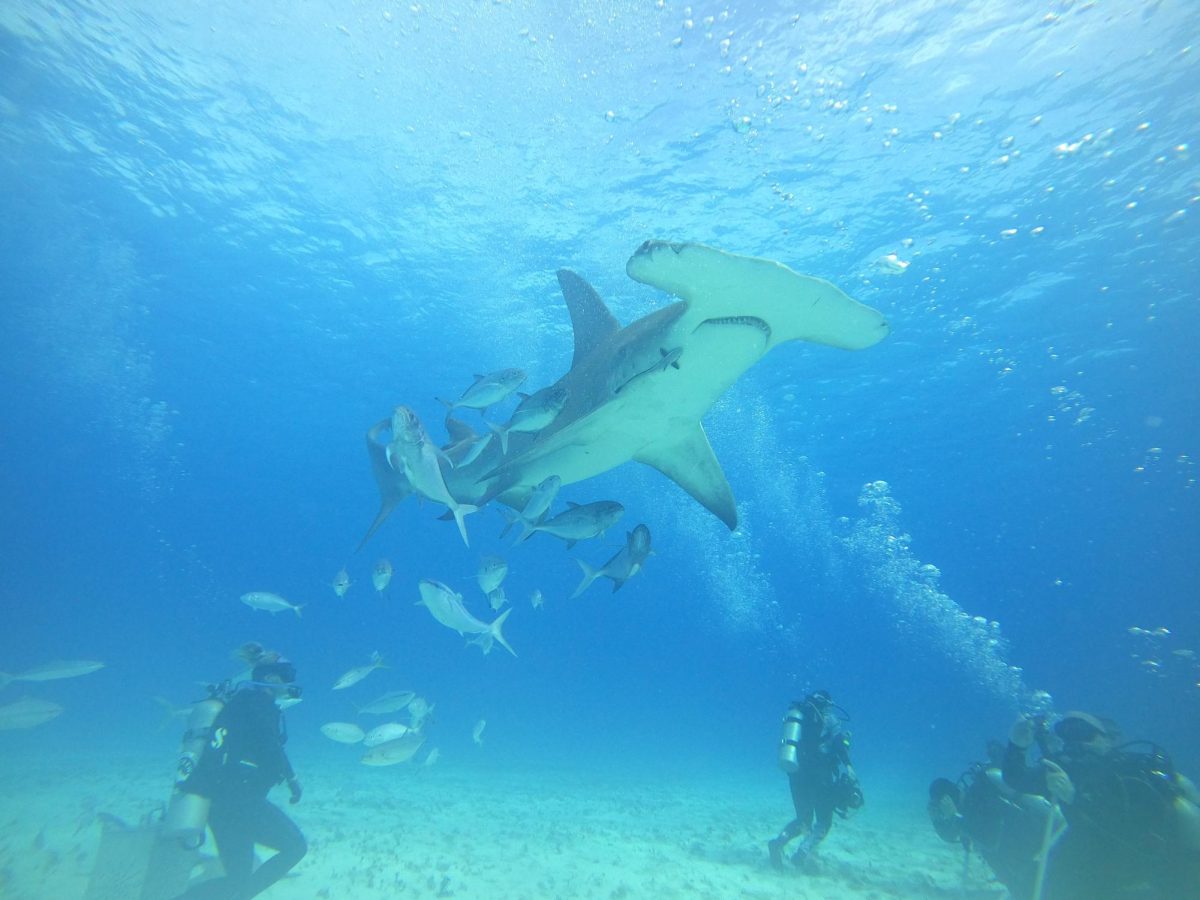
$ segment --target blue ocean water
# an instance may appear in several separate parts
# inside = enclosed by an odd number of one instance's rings
[[[1089,708],[1168,748],[1185,771],[1200,772],[1200,653],[1196,267],[1200,186],[1197,20],[1186,2],[827,2],[753,5],[587,2],[105,4],[19,0],[0,9],[0,395],[4,622],[0,669],[14,672],[58,657],[104,660],[101,673],[29,689],[67,709],[38,730],[0,734],[10,753],[153,745],[175,753],[153,697],[195,700],[196,682],[232,674],[231,650],[254,638],[296,660],[307,698],[291,715],[297,757],[326,750],[316,726],[350,713],[333,680],[378,649],[392,667],[358,688],[408,687],[432,699],[447,760],[468,755],[470,726],[486,717],[491,764],[629,771],[720,771],[773,778],[779,719],[789,699],[824,686],[851,712],[860,775],[907,788],[960,770],[1042,690],[1058,709]],[[441,438],[439,395],[458,395],[476,373],[521,365],[540,388],[569,366],[572,333],[553,273],[565,265],[587,277],[626,324],[669,301],[625,276],[625,261],[646,238],[701,242],[823,277],[887,315],[893,334],[861,353],[795,343],[773,351],[718,402],[703,423],[738,499],[742,526],[733,534],[658,473],[632,464],[563,490],[564,500],[619,499],[628,509],[618,530],[570,551],[546,536],[510,549],[494,509],[469,517],[470,550],[432,504],[408,501],[360,554],[353,551],[378,506],[362,434],[404,402]],[[418,578],[444,580],[485,612],[473,575],[483,552],[509,558],[510,655],[481,655],[414,605]],[[616,595],[601,583],[573,602],[577,557],[603,563],[637,522],[652,529],[657,555]],[[237,601],[248,590],[271,590],[305,606],[302,618],[252,611]],[[380,556],[397,569],[386,597],[375,597],[369,573]],[[355,583],[341,600],[328,585],[344,565]]]

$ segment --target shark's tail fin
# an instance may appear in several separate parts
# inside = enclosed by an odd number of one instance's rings
[[[450,509],[453,515],[465,545],[469,547],[469,540],[465,524],[465,516],[478,511],[479,507],[469,504],[456,504]]]
[[[581,567],[583,573],[583,577],[580,583],[569,599],[574,599],[581,595],[593,582],[601,573],[602,569],[595,569],[588,563],[580,559],[575,559],[576,563]]]
[[[291,607],[294,612],[298,618],[301,618],[301,610],[303,605],[295,605]]]
[[[511,607],[501,614],[490,624],[488,632],[495,641],[499,643],[515,657],[518,656],[510,645],[509,645],[502,632],[502,627],[504,622],[512,611]]]

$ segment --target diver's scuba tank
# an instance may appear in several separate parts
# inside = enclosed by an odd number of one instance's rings
[[[211,799],[183,790],[185,785],[210,740],[213,723],[224,706],[226,686],[210,687],[210,697],[194,705],[182,738],[175,785],[164,821],[164,826],[168,836],[176,838],[185,849],[196,849],[205,842],[208,815]]]
[[[798,703],[793,703],[789,708],[783,720],[778,760],[781,768],[790,774],[799,770],[799,744],[803,722],[802,706]]]

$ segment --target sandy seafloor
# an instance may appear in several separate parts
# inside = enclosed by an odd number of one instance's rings
[[[299,806],[288,807],[283,790],[272,796],[291,813],[310,841],[309,854],[287,879],[261,895],[272,900],[299,898],[783,898],[1005,897],[976,858],[963,882],[961,852],[937,840],[925,818],[920,794],[890,795],[877,784],[867,786],[867,806],[848,821],[836,820],[816,872],[775,871],[768,865],[765,843],[791,816],[785,776],[742,784],[717,775],[662,780],[567,770],[496,771],[444,761],[426,769],[405,765],[374,770],[326,753],[304,765],[305,794]],[[0,896],[8,900],[82,898],[100,842],[99,811],[133,822],[163,802],[171,781],[170,760],[129,755],[106,758],[15,757],[0,753]]]

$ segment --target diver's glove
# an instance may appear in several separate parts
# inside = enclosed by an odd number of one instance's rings
[[[295,805],[299,802],[302,796],[302,787],[297,778],[289,778],[287,782],[290,792],[289,804]]]

